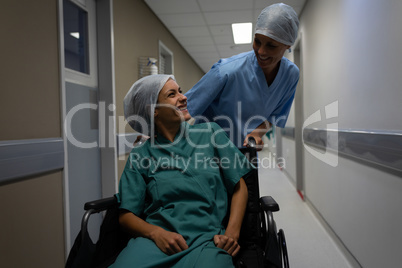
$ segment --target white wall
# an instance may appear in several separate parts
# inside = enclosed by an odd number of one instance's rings
[[[295,140],[293,139],[282,136],[282,155],[284,159],[285,164],[283,168],[287,175],[291,180],[294,185],[296,182],[296,149]],[[286,125],[286,127],[290,128],[294,128],[295,126],[295,113],[294,106],[295,108],[294,100],[293,102],[288,118]],[[280,129],[277,130],[280,131]]]
[[[285,166],[284,164],[283,170],[294,185],[296,184],[296,145],[294,139],[287,138],[282,136],[282,153],[284,160]]]
[[[339,117],[330,119],[323,120],[310,127],[325,128],[328,123],[339,122],[339,129],[354,130],[398,130],[402,133],[402,108],[400,104],[402,99],[402,16],[402,0],[309,0],[303,12],[300,29],[303,34],[304,102],[304,115],[305,119],[319,109],[323,111],[327,104],[338,101]],[[402,255],[400,251],[402,238],[402,178],[366,165],[340,157],[337,168],[323,163],[305,150],[305,193],[307,197],[363,267],[401,267]]]

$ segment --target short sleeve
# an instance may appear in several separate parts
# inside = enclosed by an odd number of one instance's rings
[[[215,150],[220,162],[220,167],[224,182],[229,194],[232,194],[235,186],[239,181],[243,177],[247,175],[254,167],[247,159],[243,153],[231,142],[226,133],[226,132],[215,123],[211,123],[213,131],[213,139],[212,139]]]
[[[132,212],[136,215],[139,216],[143,213],[144,209],[145,202],[146,184],[143,178],[140,173],[136,170],[130,167],[129,159],[125,168],[121,176],[119,184],[119,189],[118,198],[120,201],[120,209],[124,209]]]
[[[188,99],[187,98],[188,105],[188,109],[191,116],[197,119],[197,117],[204,115],[212,103],[224,88],[225,83],[222,78],[220,74],[220,61],[214,65],[207,74],[204,75],[197,84],[192,87],[185,95]]]

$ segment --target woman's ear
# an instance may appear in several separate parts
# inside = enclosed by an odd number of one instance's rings
[[[155,108],[154,113],[154,117],[155,119],[158,115],[158,108]]]

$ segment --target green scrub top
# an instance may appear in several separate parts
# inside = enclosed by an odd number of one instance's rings
[[[181,234],[190,248],[182,252],[169,256],[163,253],[151,240],[144,238],[131,239],[128,245],[120,254],[113,267],[208,267],[233,267],[231,256],[214,245],[213,240],[214,235],[225,233],[225,217],[228,211],[229,200],[238,181],[251,171],[252,167],[245,157],[233,144],[228,138],[225,132],[215,123],[198,124],[193,126],[183,123],[173,143],[161,136],[149,140],[139,147],[133,148],[120,180],[118,197],[121,209],[127,210],[145,219],[148,223],[159,226],[169,231]]]

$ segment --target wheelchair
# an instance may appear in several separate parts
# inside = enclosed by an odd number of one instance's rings
[[[248,202],[241,230],[239,242],[241,249],[237,256],[233,260],[234,264],[236,268],[289,268],[289,264],[287,248],[284,231],[281,228],[278,232],[273,215],[273,212],[279,211],[279,206],[271,196],[260,197],[259,192],[258,169],[254,169],[250,175],[244,179],[248,188]],[[68,257],[65,268],[100,268],[107,267],[113,263],[119,254],[127,244],[131,237],[121,229],[118,221],[119,213],[119,206],[116,196],[106,198],[85,203],[84,208],[85,212],[82,219],[80,232],[77,236]],[[100,230],[98,241],[93,243],[88,232],[87,227],[90,216],[95,213],[98,213],[106,211]],[[252,139],[249,143],[249,147],[240,150],[245,154],[249,161],[257,167],[257,154],[255,146],[255,140]]]

